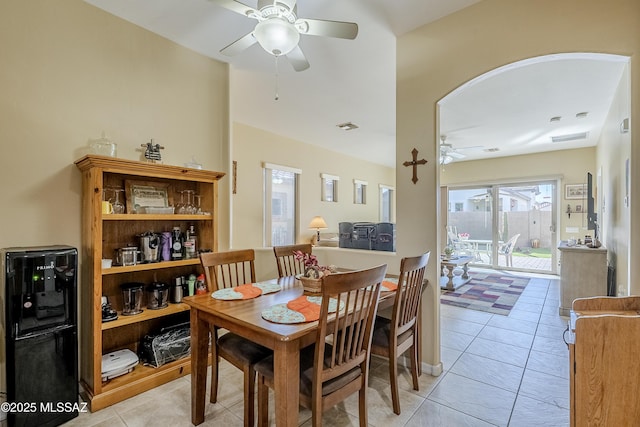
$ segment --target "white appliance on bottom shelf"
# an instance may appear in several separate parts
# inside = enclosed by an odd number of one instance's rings
[[[128,349],[123,349],[106,354],[102,356],[102,363],[101,374],[103,382],[128,373],[132,371],[139,362],[138,356],[135,353]]]

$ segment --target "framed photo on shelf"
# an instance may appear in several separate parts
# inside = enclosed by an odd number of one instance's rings
[[[586,184],[565,184],[565,199],[582,199],[586,198],[587,188]]]
[[[130,213],[144,213],[143,208],[149,207],[162,208],[173,206],[172,194],[170,184],[148,181],[139,181],[125,180],[126,210]]]
[[[577,213],[581,213],[582,211],[582,205],[578,204],[577,206],[576,204],[575,211]]]

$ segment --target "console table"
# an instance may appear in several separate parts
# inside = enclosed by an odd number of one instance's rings
[[[577,298],[607,295],[607,251],[604,247],[592,248],[582,245],[568,246],[566,241],[561,241],[558,247],[561,257],[560,269],[561,273],[559,315],[564,316],[569,316],[573,301]]]

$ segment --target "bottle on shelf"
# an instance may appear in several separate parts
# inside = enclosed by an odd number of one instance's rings
[[[195,291],[196,295],[205,294],[207,293],[207,289],[205,281],[205,274],[201,274],[197,277],[196,282],[196,289]]]
[[[180,227],[176,226],[177,227],[173,227],[172,236],[171,260],[183,260],[183,247],[184,239],[182,231],[181,233]]]
[[[188,227],[184,241],[183,249],[184,251],[184,259],[190,259],[197,258],[197,240],[195,227],[192,223]]]
[[[196,276],[195,274],[191,274],[188,276],[187,283],[188,295],[191,296],[195,295]]]
[[[171,257],[172,247],[172,232],[166,231],[161,233],[161,261],[169,261],[173,258]]]

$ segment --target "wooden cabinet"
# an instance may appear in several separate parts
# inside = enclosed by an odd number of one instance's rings
[[[640,365],[637,358],[640,353],[640,297],[595,297],[575,299],[570,319],[568,339],[570,362],[570,426],[637,426],[640,419]]]
[[[607,295],[607,251],[604,247],[598,248],[589,248],[585,246],[568,246],[563,240],[558,247],[561,255],[561,273],[559,314],[562,316],[569,316],[573,301],[578,298]]]
[[[190,358],[185,358],[154,368],[140,364],[130,373],[102,383],[101,362],[103,354],[126,348],[138,353],[140,342],[145,335],[167,326],[189,321],[189,308],[185,303],[172,304],[162,309],[150,310],[144,305],[142,314],[122,316],[123,300],[120,284],[131,282],[149,283],[159,281],[172,285],[176,277],[200,272],[200,263],[198,258],[123,266],[102,269],[101,259],[113,259],[116,249],[130,245],[138,246],[138,235],[148,231],[161,232],[170,231],[177,226],[184,231],[192,224],[196,227],[199,249],[217,250],[217,208],[218,180],[223,177],[223,173],[98,156],[88,155],[75,162],[83,175],[82,230],[82,275],[80,289],[81,358],[81,382],[87,393],[92,411],[100,409],[177,378],[190,372]],[[201,208],[207,214],[138,214],[126,212],[122,214],[103,214],[101,207],[104,188],[108,186],[123,189],[133,182],[143,182],[149,185],[167,189],[169,196],[178,199],[181,191],[192,190],[201,197]],[[107,296],[113,308],[119,312],[118,320],[102,323],[101,296]]]

